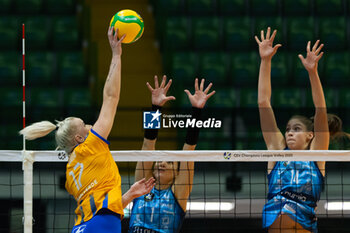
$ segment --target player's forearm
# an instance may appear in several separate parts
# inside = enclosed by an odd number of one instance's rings
[[[194,145],[190,145],[186,143],[184,143],[183,150],[195,150],[196,146],[196,144]]]
[[[127,208],[125,207],[135,198],[130,191],[129,189],[122,197],[122,202],[123,208]]]
[[[120,96],[121,80],[121,56],[119,55],[113,55],[108,75],[104,86],[104,90],[103,92],[104,98],[111,97],[116,98],[118,101]]]
[[[312,71],[314,72],[309,72],[309,76],[311,85],[312,92],[312,96],[315,108],[314,129],[316,136],[319,132],[323,133],[328,132],[328,122],[326,104],[323,90],[321,82],[318,75],[317,71]],[[325,140],[328,141],[330,140]]]
[[[180,165],[179,173],[175,181],[175,193],[178,200],[187,200],[192,190],[194,173],[194,163],[193,161],[190,161],[186,162],[181,162]]]
[[[313,140],[311,144],[311,149],[322,150],[327,150],[329,146],[329,129],[327,113],[326,104],[324,95],[321,83],[319,78],[317,72],[309,73],[311,85],[313,101],[315,106],[314,127],[314,136]],[[320,170],[324,163],[318,163]]]
[[[155,146],[156,142],[157,139],[152,140],[145,138],[144,139],[142,147],[142,150],[155,150]]]
[[[258,102],[259,106],[264,106],[262,105],[270,104],[271,94],[271,59],[262,59],[261,61],[259,73],[258,88]]]
[[[317,71],[310,71],[309,73],[309,77],[312,91],[312,95],[313,101],[315,108],[326,108],[326,104],[323,90],[321,82]]]

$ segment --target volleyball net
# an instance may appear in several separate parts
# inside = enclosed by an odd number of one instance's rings
[[[348,232],[349,227],[350,209],[350,151],[112,151],[112,155],[118,165],[122,179],[122,192],[126,192],[134,182],[136,162],[145,161],[175,161],[182,162],[195,161],[193,188],[187,204],[187,213],[180,232],[213,232],[219,230],[223,232],[262,232],[262,209],[266,202],[268,189],[267,176],[267,161],[326,161],[326,174],[320,200],[316,210],[319,232]],[[63,151],[0,151],[0,200],[1,204],[0,213],[1,220],[0,227],[0,232],[31,232],[25,229],[23,217],[32,219],[32,232],[70,232],[74,224],[76,201],[65,191],[65,168],[68,157]],[[125,217],[122,221],[122,231],[127,233],[132,204],[129,204],[125,210]]]

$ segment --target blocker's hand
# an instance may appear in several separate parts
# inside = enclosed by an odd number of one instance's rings
[[[155,86],[153,89],[152,86],[147,82],[146,84],[148,88],[151,91],[152,95],[152,103],[153,105],[162,106],[168,101],[171,100],[175,100],[175,97],[173,96],[166,96],[167,93],[172,83],[172,82],[171,78],[166,85],[166,79],[167,79],[166,75],[163,76],[162,81],[160,87],[158,82],[158,78],[155,74],[154,79]]]
[[[322,57],[324,52],[320,52],[324,45],[324,44],[319,45],[320,40],[317,40],[312,49],[313,50],[310,49],[311,45],[311,44],[310,40],[307,45],[307,50],[306,48],[307,54],[305,59],[300,53],[298,56],[300,59],[305,68],[308,72],[313,72],[317,71],[318,63],[318,62]]]
[[[271,29],[272,28],[268,27],[266,35],[266,38],[265,38],[263,29],[262,31],[261,29],[261,40],[256,36],[255,35],[255,39],[259,46],[259,52],[261,59],[272,59],[272,58],[276,53],[278,49],[278,48],[282,46],[281,44],[278,44],[273,47],[273,42],[275,38],[277,31],[278,30],[274,30],[272,35],[270,37],[270,33]]]
[[[212,92],[208,94],[209,91],[213,84],[211,82],[203,92],[204,87],[204,83],[205,81],[203,78],[201,81],[200,86],[198,86],[198,78],[196,78],[195,81],[195,92],[193,96],[186,88],[185,93],[187,94],[192,106],[193,107],[200,108],[204,108],[205,105],[207,100],[216,93],[213,90]]]

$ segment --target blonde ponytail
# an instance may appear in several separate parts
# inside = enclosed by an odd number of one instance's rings
[[[56,149],[64,150],[66,153],[70,154],[76,145],[77,143],[74,138],[77,130],[76,126],[72,123],[73,117],[69,117],[61,121],[56,121],[57,125],[54,124],[48,121],[43,121],[30,125],[23,129],[19,132],[22,136],[23,134],[27,140],[33,140],[45,136],[54,130],[57,129],[55,136],[57,147]]]
[[[24,135],[27,140],[33,140],[45,136],[51,132],[56,129],[56,125],[48,121],[42,121],[40,122],[34,123],[26,127],[20,131],[19,130],[19,134]]]

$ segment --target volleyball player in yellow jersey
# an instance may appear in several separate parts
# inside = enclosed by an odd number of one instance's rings
[[[112,52],[112,59],[108,76],[104,86],[103,95],[103,101],[99,116],[97,120],[93,126],[85,124],[81,119],[73,117],[67,118],[56,125],[46,121],[33,124],[20,131],[27,139],[32,140],[46,135],[57,128],[56,139],[59,148],[65,150],[69,157],[68,163],[66,169],[66,189],[76,199],[78,206],[75,211],[76,215],[75,225],[72,231],[74,233],[117,233],[121,232],[121,218],[123,215],[123,210],[129,202],[135,198],[150,192],[154,185],[154,179],[152,178],[147,181],[144,179],[135,183],[122,197],[121,186],[121,178],[116,164],[110,152],[107,139],[113,125],[120,94],[121,76],[121,56],[122,52],[121,43],[125,36],[118,40],[117,31],[113,37],[113,28],[109,28],[108,33],[108,37]]]
[[[192,189],[194,170],[194,162],[175,162],[164,161],[160,162],[138,162],[135,173],[135,180],[153,177],[156,179],[156,185],[149,194],[134,199],[133,204],[129,227],[129,233],[174,233],[179,232],[186,212],[187,201]],[[195,92],[193,96],[188,90],[185,90],[192,105],[192,119],[201,120],[201,111],[210,97],[215,94],[215,90],[208,94],[212,84],[211,82],[204,90],[204,79],[202,79],[199,86],[198,79],[195,79]],[[158,78],[155,76],[155,85],[153,89],[148,82],[147,85],[152,94],[152,106],[153,110],[159,110],[167,101],[176,99],[172,96],[166,96],[168,90],[173,80],[170,80],[166,85],[166,78],[164,75],[161,84],[158,84]],[[198,140],[199,132],[199,128],[188,128],[183,150],[194,150]],[[146,129],[143,143],[142,150],[154,150],[157,137],[157,130]]]

